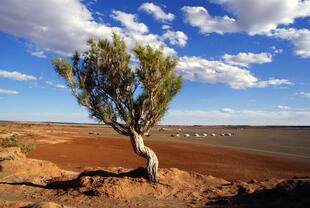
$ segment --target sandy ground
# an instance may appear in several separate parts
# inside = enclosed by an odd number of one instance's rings
[[[253,178],[260,180],[274,177],[279,178],[284,178],[294,176],[299,176],[310,175],[310,160],[305,158],[289,157],[285,155],[261,153],[254,151],[248,151],[216,146],[209,144],[211,139],[220,141],[222,140],[233,140],[235,136],[229,137],[199,138],[169,137],[173,132],[166,127],[167,131],[162,131],[155,128],[150,138],[146,137],[144,142],[156,151],[160,164],[160,168],[176,168],[187,171],[194,171],[203,174],[211,175],[229,180],[250,180]],[[34,139],[37,143],[37,148],[27,156],[27,157],[51,161],[66,170],[80,171],[87,167],[116,167],[135,168],[146,165],[144,160],[136,156],[133,151],[128,138],[118,136],[112,129],[99,126],[41,125],[35,124],[15,124],[9,123],[0,125],[0,136],[15,133],[19,138],[30,139]],[[257,142],[253,138],[255,130],[258,138],[261,134],[265,135],[265,131],[270,132],[270,128],[255,128],[251,129],[224,127],[213,127],[212,132],[231,132],[241,138],[235,141],[243,140],[245,144],[249,142],[244,138],[248,133],[255,146]],[[286,128],[274,131],[282,132],[282,135],[293,135],[302,142],[299,146],[305,146],[305,139],[308,129],[297,129],[294,131]],[[201,132],[206,130],[196,127],[182,127],[183,132]],[[284,138],[287,141],[291,138]],[[206,127],[210,131],[211,127]],[[181,127],[175,127],[176,130]],[[222,144],[226,145],[225,141]]]
[[[89,168],[79,173],[65,171],[48,161],[27,158],[21,153],[19,148],[0,148],[0,207],[7,208],[62,208],[77,207],[81,208],[116,207],[241,207],[298,207],[305,208],[310,206],[310,177],[295,177],[291,179],[270,179],[262,181],[253,180],[246,182],[238,180],[230,182],[224,179],[192,172],[183,171],[175,168],[159,169],[158,176],[159,183],[151,184],[146,180],[147,176],[144,168],[131,169],[121,168]]]
[[[309,130],[302,128],[282,128],[273,130],[269,128],[250,128],[250,129],[226,127],[182,127],[182,133],[189,132],[192,136],[194,132],[214,131],[217,135],[223,132],[233,132],[233,137],[222,137],[218,136],[210,138],[180,137],[170,137],[181,127],[168,127],[163,131],[158,127],[152,133],[152,137],[145,137],[145,143],[157,152],[160,163],[159,176],[159,183],[155,184],[148,183],[144,169],[145,161],[134,154],[128,138],[118,136],[112,129],[98,126],[7,123],[1,123],[0,128],[0,137],[6,137],[15,134],[20,139],[33,139],[38,147],[26,157],[15,148],[0,149],[0,207],[8,208],[23,207],[43,208],[88,207],[217,207],[310,207],[310,176],[310,162],[308,158],[308,147],[303,147],[309,142],[307,134]],[[266,153],[263,143],[268,139],[260,137],[267,132],[278,132],[279,135],[273,136],[266,148]],[[242,144],[242,149],[237,149],[238,143]],[[296,136],[293,143],[291,138],[292,135]],[[274,154],[269,152],[279,152]]]

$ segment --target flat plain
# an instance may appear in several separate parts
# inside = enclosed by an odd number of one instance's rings
[[[265,127],[243,126],[157,126],[150,132],[152,136],[145,136],[145,143],[156,151],[160,162],[160,168],[177,168],[187,171],[191,171],[223,178],[230,180],[249,180],[253,178],[260,179],[310,175],[310,127]],[[0,136],[4,137],[15,133],[20,139],[33,139],[37,144],[37,148],[27,156],[32,158],[50,161],[67,170],[80,171],[87,167],[115,167],[136,168],[145,165],[145,161],[134,154],[129,139],[119,135],[111,128],[101,125],[65,124],[37,123],[21,123],[3,122],[0,126]],[[224,133],[231,133],[233,136],[219,136]],[[200,137],[194,137],[195,133],[199,133]],[[203,138],[203,132],[209,135]],[[217,136],[210,136],[213,132]],[[187,133],[190,137],[184,137]],[[178,137],[174,136],[179,133]]]

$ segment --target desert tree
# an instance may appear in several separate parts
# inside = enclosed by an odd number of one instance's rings
[[[68,86],[80,105],[86,106],[89,112],[90,116],[110,126],[118,133],[129,137],[135,153],[147,160],[146,171],[150,182],[157,182],[158,159],[154,151],[150,148],[144,145],[143,136],[148,133],[151,128],[158,123],[168,110],[168,106],[173,97],[180,91],[182,84],[182,77],[174,75],[174,69],[177,64],[177,58],[174,56],[164,56],[162,49],[155,49],[150,46],[138,45],[131,50],[136,58],[133,62],[124,42],[117,34],[113,34],[112,42],[106,39],[96,41],[92,39],[88,40],[89,50],[82,53],[77,52],[72,56],[72,60],[69,62],[63,58],[55,59],[52,62],[57,73],[66,80]]]

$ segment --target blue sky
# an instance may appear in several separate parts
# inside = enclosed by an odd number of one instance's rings
[[[310,125],[310,0],[272,0],[268,1],[254,0],[202,0],[188,1],[182,0],[156,1],[58,0],[30,0],[26,1],[14,0],[1,0],[0,8],[0,120],[83,122],[93,122],[88,116],[86,109],[79,106],[61,78],[55,73],[50,61],[56,57],[68,57],[76,49],[82,51],[88,48],[85,43],[88,38],[111,38],[112,31],[122,35],[130,50],[136,43],[152,45],[154,47],[164,46],[165,55],[178,55],[179,62],[175,72],[183,77],[185,81],[182,91],[172,102],[168,113],[161,122],[167,124],[231,124],[270,125]]]

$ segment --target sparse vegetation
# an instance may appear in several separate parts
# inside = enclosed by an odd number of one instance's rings
[[[33,150],[36,146],[34,141],[32,140],[22,140],[18,139],[16,134],[11,135],[1,140],[0,146],[5,148],[8,147],[19,147],[24,154],[27,154]]]
[[[181,77],[174,74],[174,69],[177,64],[177,58],[173,56],[166,56],[162,49],[158,49],[147,46],[138,45],[131,50],[139,62],[138,66],[132,66],[131,55],[128,53],[125,42],[117,34],[113,34],[113,42],[106,39],[97,41],[90,39],[88,42],[89,50],[82,53],[74,53],[71,63],[64,59],[54,59],[53,62],[56,72],[67,81],[67,85],[71,89],[72,93],[77,99],[78,103],[84,106],[89,110],[90,116],[110,126],[120,134],[126,136],[130,137],[135,153],[147,160],[147,164],[146,168],[150,182],[157,182],[158,159],[154,151],[150,148],[144,145],[143,136],[149,134],[150,129],[156,125],[168,110],[168,105],[180,90],[183,82]]]

